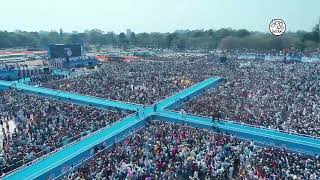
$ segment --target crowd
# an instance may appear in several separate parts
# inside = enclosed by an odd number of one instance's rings
[[[300,57],[320,57],[320,50],[312,51],[305,51],[303,52],[293,48],[294,49],[284,49],[279,51],[279,50],[272,49],[270,50],[263,50],[253,49],[241,48],[243,49],[238,49],[228,50],[227,53],[230,54],[239,56],[240,55],[249,55],[266,56],[264,55],[271,56],[278,56],[282,55]]]
[[[37,82],[38,84],[42,83],[52,81],[60,80],[63,79],[67,79],[68,77],[68,75],[66,74],[41,74],[43,75],[33,76],[31,77],[30,80],[35,86]]]
[[[128,112],[117,112],[105,111],[87,107],[64,103],[50,99],[29,95],[13,90],[0,92],[0,125],[2,130],[0,136],[0,141],[2,144],[0,154],[0,175],[15,169],[24,164],[42,156],[80,138],[85,135],[102,128],[128,115]],[[15,123],[8,123],[12,121]],[[14,125],[16,127],[9,127]],[[12,131],[9,129],[15,129]]]
[[[106,63],[94,73],[74,78],[43,82],[41,84],[46,87],[74,92],[111,99],[142,104],[151,104],[170,95],[209,77],[214,76],[219,76],[224,78],[226,83],[221,84],[211,92],[186,104],[183,109],[190,113],[194,113],[206,116],[220,116],[224,119],[237,121],[249,124],[315,136],[320,136],[320,97],[318,92],[320,92],[320,63],[288,63],[264,61],[243,60],[231,60],[227,63],[220,63],[217,56],[213,56],[212,59],[199,59],[191,61],[153,62],[145,61],[122,63]]]
[[[124,101],[147,105],[151,104],[183,89],[207,78],[211,76],[209,72],[205,71],[200,65],[187,61],[179,62],[181,61],[167,62],[139,61],[137,62],[132,62],[122,63],[110,62],[105,64],[95,72],[91,74],[81,76],[76,78],[59,80],[46,82],[42,81],[41,85],[46,87],[79,93],[88,95],[97,96],[109,99]],[[38,85],[40,80],[32,82]]]
[[[217,87],[208,93],[187,103],[183,108],[186,112],[207,116],[237,121],[244,123],[287,131],[315,136],[320,136],[320,70],[320,63],[303,63],[287,64],[278,62],[260,61],[235,61],[223,66],[217,66],[214,70],[214,74],[224,77],[226,82]]]
[[[97,179],[101,180],[108,179],[149,180],[153,179],[174,180],[201,180],[218,179],[222,180],[235,179],[245,179],[256,180],[265,179],[276,180],[281,179],[290,180],[301,179],[316,180],[320,178],[320,156],[305,155],[289,152],[283,149],[278,149],[270,147],[262,147],[256,146],[253,142],[241,140],[235,137],[216,133],[208,130],[193,128],[182,125],[169,124],[156,121],[152,121],[148,123],[146,128],[132,135],[120,144],[115,144],[112,149],[107,150],[103,150],[97,153],[94,158],[83,164],[77,169],[71,171],[62,179]]]
[[[62,76],[45,76],[32,79],[31,83],[51,88],[74,92],[111,99],[142,104],[151,104],[181,90],[214,75],[225,78],[224,82],[208,93],[185,104],[182,108],[186,112],[249,124],[320,137],[320,70],[320,63],[298,63],[290,64],[270,61],[232,60],[225,63],[218,62],[218,56],[212,59],[192,59],[185,61],[170,61],[166,62],[142,61],[123,63],[108,62],[99,68],[96,72],[89,74],[67,79]],[[253,142],[242,141],[234,137],[180,125],[166,124],[155,121],[150,123],[147,128],[135,134],[109,151],[100,152],[95,158],[68,175],[65,179],[222,179],[230,179],[240,177],[244,179],[308,179],[315,180],[320,178],[320,158],[316,156],[308,156],[270,147],[256,147]],[[29,95],[12,90],[0,92],[0,121],[3,137],[3,148],[0,153],[0,165],[1,173],[5,173],[66,144],[77,139],[90,132],[95,131],[127,115],[123,112],[108,112],[87,107],[83,107]],[[10,128],[8,121],[14,119],[16,127],[12,133],[8,132]]]
[[[194,53],[190,52],[180,53],[175,53],[171,52],[173,53],[166,53],[159,55],[145,58],[147,59],[145,60],[162,61],[192,61],[200,59],[205,57],[207,55],[204,53]]]

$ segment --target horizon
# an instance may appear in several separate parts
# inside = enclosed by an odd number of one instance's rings
[[[122,31],[116,32],[112,30],[106,31],[104,31],[101,29],[96,28],[88,29],[81,31],[74,30],[70,31],[66,31],[63,29],[62,28],[57,29],[45,30],[38,30],[30,31],[21,29],[17,29],[12,31],[4,30],[0,29],[0,31],[5,32],[3,31],[12,32],[34,32],[43,33],[58,32],[62,29],[63,33],[69,34],[76,33],[84,33],[87,31],[96,30],[100,30],[104,33],[108,33],[111,32],[116,34],[125,33],[128,29],[137,34],[142,33],[149,33],[147,34],[154,33],[164,33],[162,34],[169,33],[174,33],[178,31],[207,31],[211,30],[216,31],[223,29],[241,30],[243,29],[237,29],[229,27],[221,27],[223,28],[215,29],[203,29],[205,28],[199,29],[178,29],[168,32],[155,32],[157,31],[151,32],[136,32],[129,28]],[[260,31],[253,31],[246,29],[243,30],[247,30],[252,33],[258,33],[268,35],[273,35],[269,33],[269,31],[264,32]],[[296,33],[300,31],[306,32],[310,32],[312,29],[308,30],[304,30],[290,31],[286,31],[284,35],[290,33]]]
[[[17,30],[32,32],[37,31],[59,31],[60,27],[65,32],[72,33],[73,31],[82,32],[86,30],[98,29],[104,32],[114,32],[116,33],[125,32],[127,28],[136,33],[140,33],[161,32],[159,33],[173,32],[177,30],[193,30],[210,29],[217,30],[223,28],[242,29],[246,29],[253,32],[257,31],[264,33],[268,32],[268,26],[272,19],[277,18],[283,19],[287,25],[287,32],[307,31],[311,31],[315,24],[319,22],[319,15],[317,7],[320,7],[320,1],[312,0],[306,2],[299,0],[284,0],[279,2],[275,0],[263,1],[245,0],[241,1],[231,0],[220,1],[216,0],[190,0],[186,3],[181,1],[159,0],[150,1],[146,0],[139,0],[135,1],[123,0],[116,1],[106,0],[94,0],[81,2],[73,0],[68,1],[58,0],[48,0],[44,2],[40,0],[12,0],[3,2],[3,9],[0,13],[2,20],[0,23],[0,31],[6,31],[13,32]]]

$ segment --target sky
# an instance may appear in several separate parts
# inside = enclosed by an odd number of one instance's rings
[[[81,31],[98,28],[104,31],[125,32],[127,28],[135,32],[172,32],[178,29],[218,29],[222,28],[245,29],[252,31],[258,31],[265,32],[269,31],[268,26],[272,19],[276,18],[280,18],[284,20],[287,26],[287,31],[305,30],[310,31],[319,20],[320,16],[320,0],[1,0],[0,13],[0,30],[14,31],[16,30],[35,31],[44,30],[46,31],[63,29],[64,32]]]

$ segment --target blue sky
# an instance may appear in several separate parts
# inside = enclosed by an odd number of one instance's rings
[[[80,32],[86,30],[96,28],[106,31],[112,31],[119,32],[124,31],[128,28],[136,32],[171,32],[177,29],[217,29],[227,27],[238,29],[245,28],[250,30],[268,32],[268,25],[273,18],[281,18],[286,22],[288,31],[305,30],[311,30],[313,26],[317,23],[320,16],[320,0],[76,0],[2,0],[0,8],[0,30],[4,30],[13,31],[18,29],[30,31],[47,30],[57,30],[61,28],[65,31],[70,32],[75,30]]]

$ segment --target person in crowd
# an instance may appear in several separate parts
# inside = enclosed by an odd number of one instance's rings
[[[228,80],[202,96],[187,103],[183,106],[178,108],[184,108],[187,112],[210,117],[213,114],[225,120],[229,120],[259,126],[276,129],[292,133],[296,133],[320,137],[320,94],[320,70],[320,63],[316,62],[312,63],[303,63],[285,64],[280,62],[260,61],[254,61],[249,60],[245,61],[234,61],[222,66],[217,66],[213,73]]]
[[[6,173],[17,168],[22,165],[44,155],[69,143],[79,139],[83,136],[102,128],[108,126],[112,123],[126,116],[130,112],[125,112],[119,111],[115,112],[99,110],[94,108],[64,103],[50,99],[35,96],[22,93],[16,90],[11,90],[7,91],[0,91],[0,125],[2,129],[0,137],[1,146],[0,157],[0,174]],[[13,121],[15,123],[8,123]]]
[[[314,136],[320,136],[320,108],[320,97],[318,92],[320,92],[320,77],[320,62],[306,63],[298,63],[288,64],[281,62],[249,60],[239,60],[231,59],[228,64],[220,63],[219,58],[213,55],[213,59],[206,60],[199,58],[192,61],[187,60],[183,61],[147,62],[142,61],[123,63],[106,63],[94,73],[74,78],[55,80],[51,80],[42,83],[43,86],[51,88],[81,93],[94,96],[98,96],[110,99],[149,105],[191,85],[212,76],[220,76],[226,80],[211,92],[186,104],[185,109],[189,113],[195,113],[201,115],[210,116],[213,114],[218,115],[217,119],[222,119],[229,120],[291,132]]]
[[[129,62],[125,63],[109,62],[100,67],[98,70],[90,74],[72,78],[60,78],[47,76],[34,78],[31,84],[39,84],[45,87],[84,94],[88,95],[101,97],[114,100],[118,100],[146,105],[150,105],[157,101],[162,99],[211,76],[208,72],[199,65],[194,69],[196,64],[188,61],[179,62],[178,60],[173,62]],[[199,70],[204,73],[195,73]]]
[[[62,178],[65,179],[98,179],[104,180],[111,179],[120,180],[124,179],[141,180],[159,179],[174,180],[205,180],[218,179],[222,180],[243,179],[257,180],[264,179],[310,179],[317,180],[320,176],[320,156],[304,155],[276,148],[268,147],[260,147],[256,145],[251,141],[245,141],[232,136],[225,135],[203,129],[194,128],[183,125],[165,123],[157,121],[150,121],[147,128],[143,129],[129,137],[123,143],[115,145],[112,149],[103,150],[97,153],[94,158],[83,164],[77,169],[72,170]]]
[[[32,82],[46,87],[110,99],[147,105],[152,104],[174,93],[212,76],[219,76],[225,79],[223,83],[203,96],[192,100],[177,109],[182,108],[181,112],[193,113],[206,116],[217,114],[218,119],[229,120],[252,125],[276,129],[318,137],[320,136],[320,94],[320,63],[288,63],[269,61],[243,60],[229,59],[228,63],[221,63],[217,57],[213,56],[212,59],[205,59],[197,58],[185,61],[173,61],[169,60],[164,62],[148,61],[117,63],[109,62],[103,65],[94,73],[73,78],[62,79],[36,80]],[[150,122],[147,129],[132,136],[123,143],[118,145],[111,151],[104,151],[98,154],[93,161],[71,173],[65,178],[92,179],[230,179],[234,178],[249,179],[319,179],[319,156],[310,156],[271,147],[257,147],[253,142],[243,141],[234,137],[184,126]],[[25,118],[17,117],[17,122],[24,122]],[[266,55],[260,52],[253,52],[259,55]],[[10,135],[6,135],[5,139],[11,139]],[[6,123],[2,129],[8,129]]]

